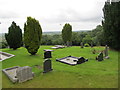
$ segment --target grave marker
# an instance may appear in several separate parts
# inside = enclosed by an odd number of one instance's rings
[[[23,66],[25,67],[19,67],[16,71],[16,77],[18,78],[18,82],[21,83],[34,78],[32,77],[35,75],[33,75],[31,67],[27,66]]]
[[[103,61],[103,52],[101,52],[96,59],[96,60],[101,61]]]
[[[51,53],[51,51],[45,51],[44,54],[44,59],[48,58],[52,58]]]
[[[106,44],[104,52],[105,54],[105,58],[108,59],[109,59],[108,52],[108,46]]]
[[[52,64],[50,59],[45,59],[44,63],[43,64],[43,69],[44,69],[43,73],[46,73],[53,70],[52,68]]]

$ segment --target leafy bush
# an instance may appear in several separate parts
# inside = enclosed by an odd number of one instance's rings
[[[87,43],[83,46],[87,47],[91,46]]]

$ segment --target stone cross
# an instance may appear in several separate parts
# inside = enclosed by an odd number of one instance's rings
[[[53,70],[52,68],[52,64],[50,59],[45,59],[44,63],[43,64],[43,69],[44,69],[43,73],[46,73]]]
[[[31,67],[27,66],[23,66],[25,67],[19,67],[16,71],[16,77],[18,78],[18,82],[21,83],[31,79],[33,79],[34,73],[33,75]]]

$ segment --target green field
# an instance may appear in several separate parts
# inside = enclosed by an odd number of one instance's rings
[[[91,53],[92,48],[88,47],[83,48],[83,49],[78,46],[75,46],[62,49],[57,49],[52,52],[52,54],[53,58],[51,58],[52,62],[53,71],[48,73],[43,74],[43,68],[42,70],[43,64],[43,60],[44,62],[43,55],[43,50],[46,49],[51,49],[49,48],[53,46],[41,46],[38,52],[35,56],[31,56],[24,47],[17,49],[18,50],[3,49],[4,52],[7,52],[16,55],[16,56],[9,59],[3,61],[2,64],[2,69],[11,67],[16,66],[31,66],[34,73],[35,73],[35,77],[31,80],[23,83],[19,83],[13,84],[7,77],[3,72],[2,75],[2,87],[5,88],[117,88],[118,86],[118,52],[113,50],[110,50],[109,53],[110,59],[106,59],[103,61],[99,62],[95,60],[95,58],[98,54],[99,53],[93,54]],[[82,57],[88,58],[89,61],[78,65],[72,66],[58,62],[56,62],[56,58],[61,58],[67,56],[69,55],[77,57],[84,56]],[[100,50],[104,50],[104,47],[93,47],[97,50],[100,51]],[[40,65],[40,68],[35,67],[35,65]]]

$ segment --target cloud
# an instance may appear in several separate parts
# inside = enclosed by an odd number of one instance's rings
[[[69,23],[73,26],[74,30],[87,29],[92,29],[101,22],[102,18],[102,10],[104,3],[105,0],[67,0],[29,0],[0,0],[0,23],[1,21],[0,27],[1,25],[0,30],[3,30],[3,32],[7,32],[8,27],[10,26],[12,21],[15,21],[23,30],[24,24],[26,21],[27,16],[30,16],[38,20],[39,20],[40,23],[43,29],[43,31],[60,30],[65,23]],[[60,25],[61,23],[62,25],[62,26]]]
[[[70,8],[68,9],[59,10],[59,13],[57,14],[55,14],[52,16],[44,18],[42,19],[48,22],[54,23],[58,22],[62,23],[63,22],[99,22],[100,21],[102,16],[101,13],[94,11],[89,12],[87,13],[83,13],[79,11],[79,12],[73,9]]]
[[[16,13],[11,11],[6,11],[0,10],[0,19],[7,19],[14,18],[18,18],[20,16]]]

